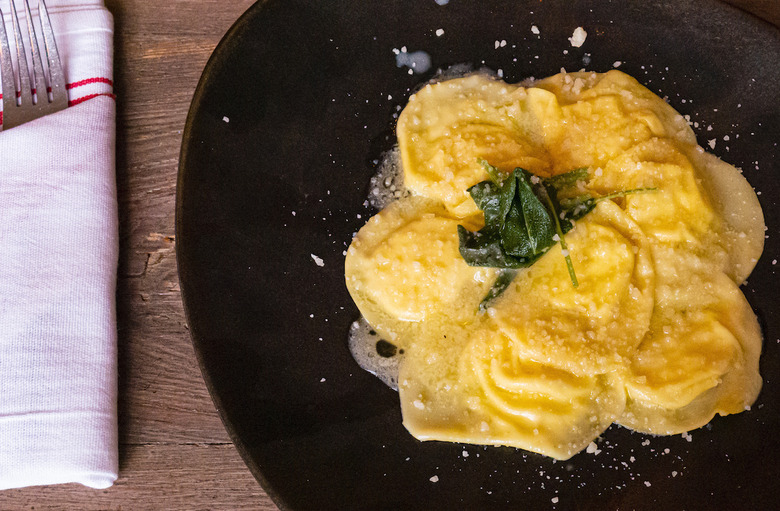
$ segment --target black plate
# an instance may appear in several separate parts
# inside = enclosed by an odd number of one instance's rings
[[[185,131],[178,184],[176,233],[181,286],[191,331],[205,379],[230,434],[254,475],[281,509],[356,510],[399,509],[773,509],[780,494],[780,321],[777,308],[778,204],[780,117],[780,34],[776,28],[715,0],[570,1],[468,0],[346,1],[270,1],[257,3],[233,27],[212,56],[195,95]],[[763,391],[751,412],[718,419],[687,437],[650,437],[613,426],[601,437],[598,454],[581,453],[565,463],[509,448],[490,448],[414,440],[402,426],[397,394],[356,366],[347,349],[347,329],[358,314],[343,283],[343,254],[352,236],[373,212],[365,205],[369,182],[381,153],[394,145],[395,116],[410,94],[439,69],[460,63],[502,71],[508,82],[557,73],[561,69],[607,71],[619,60],[621,68],[658,92],[694,122],[702,146],[715,139],[715,153],[741,168],[760,194],[769,227],[766,251],[744,291],[764,326]],[[433,67],[424,73],[397,66],[395,50],[422,51],[430,55]],[[589,32],[583,47],[574,49],[567,39],[579,25]]]

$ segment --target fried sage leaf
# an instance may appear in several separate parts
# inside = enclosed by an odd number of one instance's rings
[[[497,169],[491,166],[491,179],[470,187],[469,192],[477,205],[484,213],[485,223],[483,228],[476,233],[459,226],[460,253],[468,265],[475,266],[506,268],[520,268],[529,266],[550,248],[554,243],[555,228],[552,217],[534,190],[535,186],[531,182],[531,174],[519,168],[501,181],[497,182],[500,175]]]
[[[540,178],[521,168],[516,168],[511,174],[505,174],[484,160],[480,160],[490,179],[472,186],[468,191],[484,215],[484,227],[477,232],[468,231],[464,226],[458,226],[460,254],[468,265],[502,269],[490,291],[480,305],[481,311],[508,287],[515,275],[517,269],[530,266],[554,245],[560,243],[573,287],[579,286],[564,237],[574,226],[575,222],[594,209],[599,201],[609,200],[630,194],[656,190],[652,188],[641,188],[617,192],[601,197],[581,193],[580,183],[588,180],[587,168],[580,168],[548,178]],[[559,194],[565,198],[559,200]]]

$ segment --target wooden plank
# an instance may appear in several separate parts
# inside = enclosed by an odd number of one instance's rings
[[[214,48],[230,26],[253,2],[249,1],[225,2],[214,0],[157,2],[135,0],[126,2],[110,1],[106,4],[115,16],[117,69],[115,84],[118,97],[118,199],[120,207],[120,263],[117,295],[120,339],[120,437],[123,443],[172,442],[228,442],[227,435],[208,395],[195,359],[183,312],[175,263],[174,218],[177,169],[181,138],[190,102],[201,73]]]
[[[238,455],[219,420],[197,366],[181,303],[175,259],[174,220],[176,177],[181,136],[191,98],[207,58],[229,27],[253,2],[249,0],[226,2],[215,0],[153,2],[149,0],[106,1],[115,18],[115,91],[117,95],[117,176],[120,213],[120,264],[117,294],[120,354],[120,478],[111,489],[97,491],[73,484],[0,491],[0,509],[78,509],[83,510],[126,509],[185,510],[198,509],[276,509]]]
[[[121,476],[111,488],[104,490],[94,490],[75,484],[8,490],[0,492],[0,509],[42,511],[67,510],[120,510],[149,511],[235,510],[271,511],[277,509],[246,468],[232,444],[222,445],[143,444],[124,446]]]
[[[780,27],[780,8],[778,0],[722,0],[728,3],[740,8],[765,20],[779,27]]]

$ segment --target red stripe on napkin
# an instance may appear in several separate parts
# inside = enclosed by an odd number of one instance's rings
[[[103,77],[94,77],[66,84],[66,89],[69,90],[83,86],[93,84],[105,84],[109,86],[113,89],[113,82],[111,79]],[[116,95],[112,92],[101,92],[99,93],[93,93],[77,98],[68,101],[68,106],[74,106],[96,97],[103,96],[116,100]],[[3,119],[3,112],[0,110],[0,125],[2,125]],[[16,92],[18,98],[21,95],[20,92]],[[0,92],[0,101],[3,96]]]
[[[106,93],[96,93],[87,95],[80,98],[75,99],[68,102],[68,106],[74,106],[90,99],[101,96],[106,96],[111,98],[115,100],[116,99],[116,95],[112,93]]]
[[[68,84],[66,84],[66,89],[70,89],[78,87],[85,85],[96,83],[104,83],[109,85],[113,88],[113,80],[103,77],[95,77],[83,80],[82,80]]]

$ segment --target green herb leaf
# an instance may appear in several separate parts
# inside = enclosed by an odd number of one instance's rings
[[[490,180],[495,184],[500,186],[503,181],[505,176],[503,176],[498,168],[491,165],[484,159],[479,159],[478,162],[484,167],[490,178]]]
[[[549,213],[537,196],[530,181],[532,175],[519,167],[506,179],[499,184],[493,181],[484,181],[470,188],[469,192],[476,203],[483,211],[485,219],[485,227],[475,234],[459,227],[460,252],[465,261],[472,266],[486,266],[504,268],[518,268],[528,266],[545,252],[553,245],[554,225]],[[498,170],[483,161],[490,175],[499,176]]]
[[[556,207],[556,190],[552,187],[546,190],[547,194],[546,199],[551,212],[552,212],[555,223],[555,227],[567,267],[567,268],[573,287],[578,287],[578,281],[565,239],[564,234],[565,234],[561,224],[561,217],[566,220],[569,228],[573,228],[573,222],[566,219],[565,213],[560,216]]]
[[[557,194],[557,190],[551,187],[547,187],[546,192],[552,203],[552,209],[564,234],[570,231],[574,226],[574,222],[580,219],[595,208],[597,202],[589,195],[582,195],[567,199],[559,200]]]
[[[648,187],[644,188],[638,188],[615,192],[604,196],[592,198],[597,202],[605,200],[610,200],[616,198],[623,197],[627,195],[640,193],[644,193],[653,191],[657,191],[657,187]]]
[[[544,184],[549,187],[550,186],[557,190],[561,190],[574,187],[578,181],[587,181],[589,177],[587,167],[583,167],[571,171],[544,179]]]
[[[541,255],[531,258],[514,257],[506,252],[502,245],[500,235],[484,229],[474,233],[459,225],[458,229],[460,254],[468,265],[478,267],[488,267],[510,269],[524,268],[533,264]]]
[[[530,180],[530,174],[522,169],[516,169],[514,173],[517,183],[517,191],[514,203],[517,213],[513,219],[513,228],[511,232],[519,234],[518,238],[511,239],[505,238],[505,248],[510,254],[525,257],[532,257],[546,251],[553,244],[554,228],[553,222],[549,213],[533,189]]]
[[[485,225],[490,231],[498,231],[503,223],[506,213],[501,214],[501,199],[500,186],[490,181],[484,181],[473,186],[468,190],[478,207],[484,213]]]
[[[507,288],[516,274],[517,269],[530,266],[556,243],[556,234],[562,249],[573,287],[577,287],[578,283],[564,235],[574,227],[574,223],[592,211],[600,201],[656,190],[653,188],[640,188],[616,192],[602,197],[578,193],[577,183],[588,179],[587,168],[581,168],[549,178],[538,178],[522,168],[517,168],[508,176],[484,160],[478,161],[485,168],[490,179],[473,186],[468,190],[477,205],[484,213],[485,225],[479,232],[472,232],[458,225],[459,250],[466,263],[472,266],[492,267],[501,269],[492,288],[480,305],[482,311]],[[559,192],[564,198],[559,200]]]
[[[509,286],[519,271],[516,269],[500,269],[492,286],[484,298],[479,305],[479,311],[483,312],[489,308],[493,301],[501,295]]]
[[[497,211],[497,221],[496,226],[499,231],[503,230],[507,224],[508,218],[514,205],[517,188],[517,181],[513,175],[510,179],[506,179],[500,187],[499,190],[499,207]]]
[[[587,195],[580,195],[567,198],[560,200],[560,206],[562,210],[567,211],[572,211],[573,215],[575,210],[582,207],[580,206],[588,205],[592,203],[595,205],[594,197],[586,194]]]
[[[507,256],[502,247],[499,235],[487,228],[477,232],[470,231],[461,225],[458,226],[459,244],[459,250],[461,255],[467,264],[471,266],[507,268],[512,266],[512,258]]]

